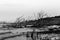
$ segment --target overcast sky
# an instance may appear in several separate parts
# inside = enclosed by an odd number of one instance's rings
[[[60,15],[60,0],[0,0],[0,21],[15,21],[16,19],[17,18],[23,15],[24,15],[25,18],[29,17],[27,16],[33,16],[34,12],[35,14],[41,10],[45,10],[43,11],[47,12],[47,14],[51,16]],[[32,18],[33,18],[34,17],[32,17]]]

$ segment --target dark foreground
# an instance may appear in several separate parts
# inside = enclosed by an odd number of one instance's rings
[[[37,31],[35,32],[31,31],[23,32],[18,32],[12,33],[11,31],[9,32],[0,33],[0,40],[60,40],[60,32],[59,34],[60,31],[58,30],[56,31],[49,31],[37,32]],[[14,32],[14,31],[13,30],[13,32]]]

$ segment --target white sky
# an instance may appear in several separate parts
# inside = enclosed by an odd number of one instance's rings
[[[32,16],[33,16],[34,12],[35,14],[41,10],[43,10],[47,12],[47,14],[51,16],[58,15],[60,14],[60,0],[0,0],[0,21],[15,21],[16,18],[22,16],[22,15],[27,16],[26,18],[29,16]],[[32,17],[32,18],[33,18],[34,17]]]

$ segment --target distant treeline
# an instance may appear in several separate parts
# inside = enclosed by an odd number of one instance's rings
[[[28,26],[29,27],[34,27],[39,28],[47,26],[56,25],[60,25],[60,16],[56,16],[54,17],[50,17],[42,18],[37,20],[33,20],[25,21],[23,23],[23,21],[19,23],[18,22],[16,23],[8,23],[10,24],[5,26],[16,28],[20,28],[27,27],[27,24]],[[29,26],[29,25],[33,25],[31,26]]]

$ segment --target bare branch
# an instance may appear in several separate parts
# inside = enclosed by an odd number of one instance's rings
[[[42,9],[39,13],[38,11],[38,19],[43,18],[46,16],[47,17],[48,17],[47,13],[45,13]]]
[[[25,21],[25,17],[24,19],[22,15],[20,18],[19,16],[16,20],[17,23],[19,23],[23,21]]]

